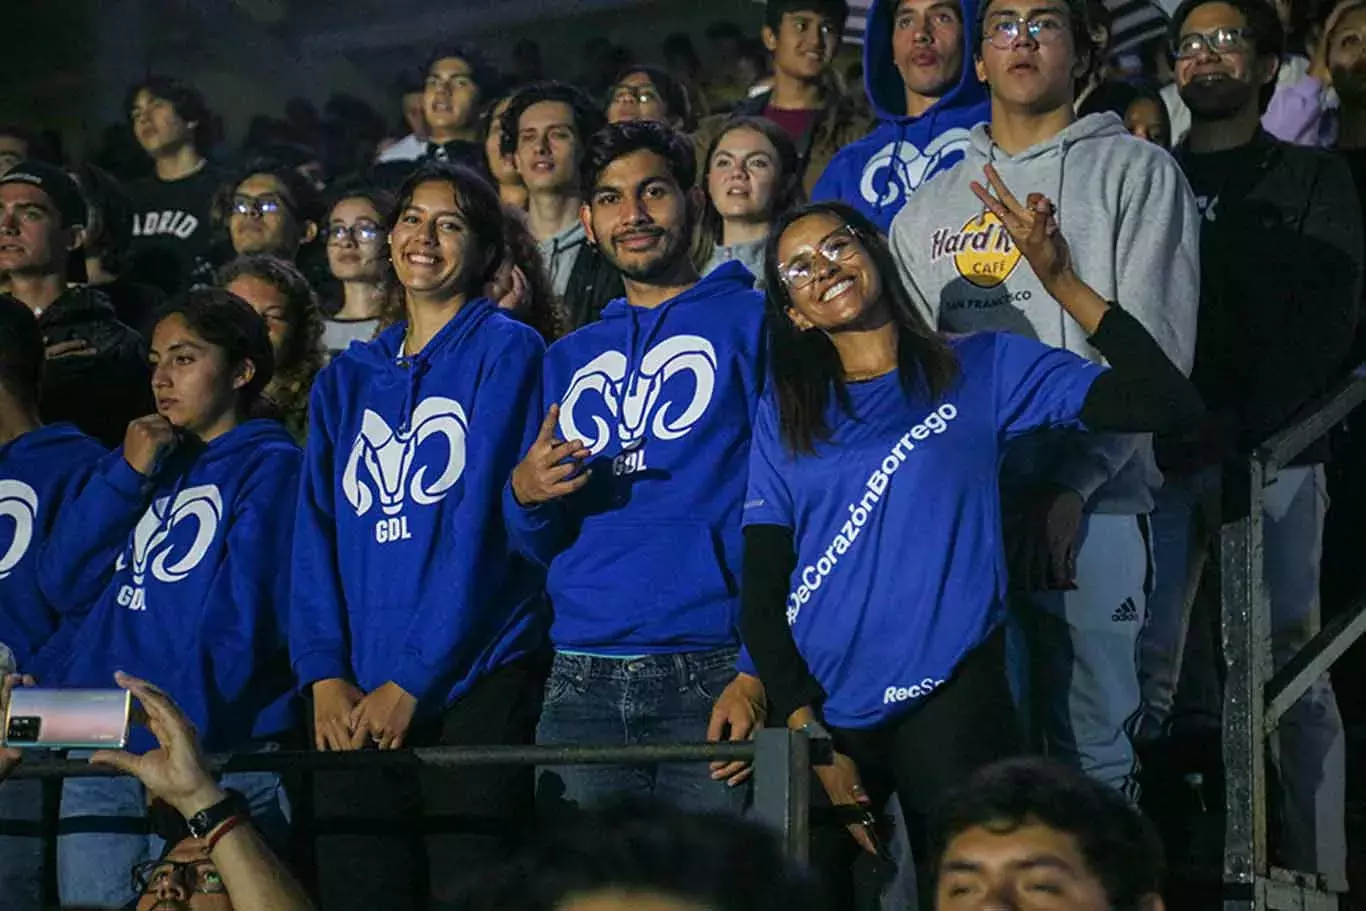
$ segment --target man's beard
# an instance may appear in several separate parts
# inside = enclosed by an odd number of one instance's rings
[[[1360,63],[1351,67],[1338,67],[1332,69],[1332,85],[1344,105],[1360,109],[1366,106],[1366,63]]]
[[[1180,97],[1195,117],[1202,120],[1219,121],[1231,119],[1243,111],[1250,100],[1256,96],[1257,87],[1229,76],[1207,80],[1193,80],[1180,90]]]
[[[668,239],[668,244],[646,260],[627,263],[618,258],[613,243],[603,247],[603,254],[607,259],[625,278],[646,284],[651,284],[667,274],[677,266],[681,258],[687,255],[686,239],[692,232],[681,232]]]

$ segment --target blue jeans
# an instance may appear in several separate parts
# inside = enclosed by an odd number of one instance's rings
[[[704,742],[714,702],[735,676],[736,648],[706,652],[655,655],[631,660],[556,654],[547,686],[536,739],[539,744],[636,745]],[[589,808],[624,798],[656,800],[698,812],[742,812],[748,787],[732,788],[711,778],[707,763],[682,763],[647,766],[610,766],[602,765],[550,767],[538,771],[537,800],[542,811],[554,812],[567,807]]]
[[[147,829],[147,792],[135,778],[70,778],[63,784],[57,853],[59,894],[63,907],[98,909],[125,909],[136,897],[131,880],[131,868],[141,862],[160,858],[166,846],[162,838]],[[222,776],[220,786],[240,792],[247,800],[255,828],[278,846],[288,834],[290,806],[277,773],[232,773]],[[90,755],[72,751],[72,759]]]

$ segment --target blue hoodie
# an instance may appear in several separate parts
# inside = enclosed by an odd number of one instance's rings
[[[975,77],[972,35],[977,0],[961,0],[964,38],[963,65],[959,82],[921,116],[906,116],[905,87],[892,55],[893,21],[897,0],[874,0],[868,14],[864,48],[865,89],[879,121],[868,137],[844,147],[832,160],[811,193],[812,200],[842,200],[865,214],[885,232],[910,195],[935,174],[960,162],[968,145],[970,127],[989,120],[990,107],[985,87]]]
[[[61,657],[55,659],[40,682],[47,686],[112,688],[116,669],[147,679],[171,694],[198,728],[208,749],[229,749],[291,729],[296,723],[283,626],[289,588],[292,519],[302,455],[281,423],[253,419],[203,446],[175,451],[150,480],[130,467],[121,448],[108,454],[59,519],[39,562],[43,590],[65,615],[87,615]],[[129,746],[137,752],[154,746],[151,735],[138,729]]]
[[[624,298],[611,301],[600,319],[553,344],[545,356],[543,406],[560,403],[560,438],[582,440],[590,449],[591,482],[570,496],[529,509],[520,507],[507,486],[504,499],[509,531],[520,550],[548,570],[547,587],[555,614],[550,638],[557,649],[607,655],[664,654],[738,646],[738,575],[742,553],[741,516],[753,419],[765,377],[763,295],[752,290],[753,276],[736,261],[719,267],[693,287],[652,310],[630,306]]]
[[[43,662],[38,655],[57,630],[61,616],[42,594],[39,583],[39,555],[60,511],[70,500],[96,462],[108,452],[100,443],[68,423],[35,428],[0,447],[0,642],[12,649],[19,671],[37,673]]]
[[[535,405],[544,346],[535,331],[503,314],[486,298],[466,303],[415,357],[401,357],[407,322],[398,323],[367,344],[354,344],[319,374],[311,394],[310,424],[295,540],[290,646],[299,686],[334,677],[353,681],[367,693],[391,681],[419,700],[419,712],[430,715],[453,703],[484,675],[539,648],[544,642],[545,619],[537,596],[541,574],[515,557],[508,546],[499,495],[513,468],[535,438],[538,425]]]

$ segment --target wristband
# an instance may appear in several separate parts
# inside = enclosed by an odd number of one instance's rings
[[[221,823],[209,836],[206,843],[206,853],[211,854],[223,837],[248,819],[247,815],[233,815]]]

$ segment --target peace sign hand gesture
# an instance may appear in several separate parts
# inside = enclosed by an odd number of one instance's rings
[[[1031,193],[1023,206],[1005,185],[992,164],[985,166],[985,175],[995,195],[975,180],[971,184],[971,189],[988,210],[997,217],[1046,290],[1056,298],[1055,290],[1073,277],[1070,249],[1058,226],[1053,203],[1041,193]]]

